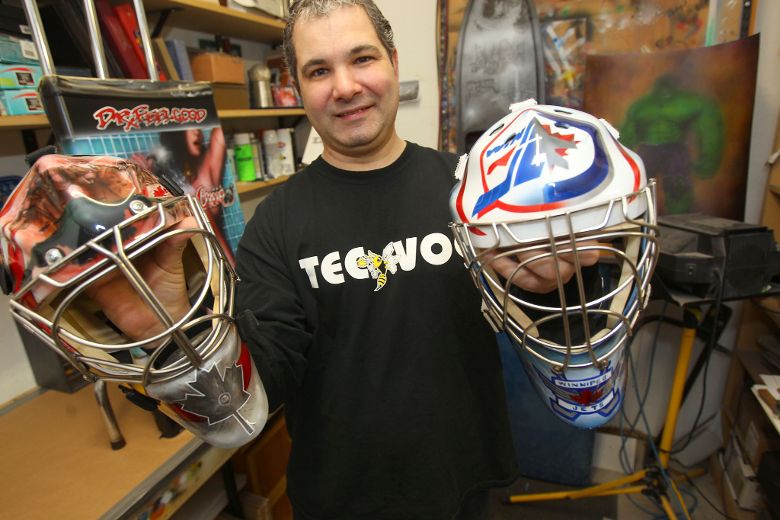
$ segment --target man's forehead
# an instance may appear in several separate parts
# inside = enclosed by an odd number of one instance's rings
[[[360,6],[343,6],[322,15],[312,14],[298,20],[293,29],[292,37],[299,60],[317,59],[334,51],[340,54],[352,54],[356,48],[372,46],[381,50],[382,44],[365,10]],[[313,45],[305,45],[308,41]],[[335,33],[338,37],[334,38]]]
[[[350,48],[340,49],[334,53],[321,52],[321,49],[318,49],[310,55],[299,56],[300,63],[300,67],[304,68],[315,65],[321,65],[329,62],[334,59],[337,60],[341,58],[347,59],[365,53],[381,53],[383,48],[370,44],[361,44]]]

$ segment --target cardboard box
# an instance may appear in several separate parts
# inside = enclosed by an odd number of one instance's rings
[[[725,451],[724,460],[724,476],[727,482],[727,485],[733,497],[741,508],[749,510],[756,510],[760,504],[762,499],[760,486],[757,480],[755,472],[745,458],[735,437],[732,437]]]
[[[269,499],[245,490],[240,493],[239,498],[243,511],[245,520],[271,520],[272,518]]]
[[[780,450],[780,438],[758,402],[756,397],[751,391],[746,391],[741,395],[739,407],[736,412],[736,433],[745,457],[755,470],[757,468],[764,453],[769,450],[776,451]]]
[[[35,64],[39,63],[37,52],[34,43],[30,40],[25,40],[2,34],[0,34],[0,63],[12,63]]]
[[[16,90],[0,90],[0,102],[3,106],[7,115],[22,115],[39,114],[45,112],[35,89],[18,89]]]
[[[229,84],[221,83],[212,83],[212,89],[215,103],[217,110],[242,109],[250,109],[249,95],[249,91],[246,85]]]
[[[195,55],[191,60],[191,66],[194,79],[198,81],[208,81],[216,83],[221,83],[238,84],[242,85],[246,84],[246,76],[244,66],[244,62],[242,58],[223,53],[206,52]]]
[[[6,64],[0,64],[0,89],[12,89],[29,88],[33,89],[37,88],[38,83],[42,75],[42,71],[41,66],[29,64]]]

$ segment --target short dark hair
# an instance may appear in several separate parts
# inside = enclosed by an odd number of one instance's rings
[[[296,83],[298,83],[297,62],[292,36],[295,24],[300,20],[326,16],[337,9],[348,6],[359,6],[363,8],[372,24],[381,43],[391,58],[395,49],[393,38],[393,32],[390,24],[376,5],[372,0],[296,0],[290,8],[290,13],[283,34],[283,44],[285,59],[289,71]]]

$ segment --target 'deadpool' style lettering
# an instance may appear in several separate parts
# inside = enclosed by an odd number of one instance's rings
[[[117,109],[111,106],[102,107],[93,113],[93,117],[97,122],[97,130],[104,130],[112,124],[122,128],[126,132],[143,127],[162,126],[172,124],[180,124],[201,123],[207,118],[208,110],[201,108],[170,108],[164,107],[151,109],[146,103],[130,108]]]

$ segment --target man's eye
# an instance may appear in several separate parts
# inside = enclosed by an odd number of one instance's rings
[[[373,61],[374,58],[371,56],[362,56],[357,58],[356,58],[355,62],[358,63],[365,63],[371,61]]]
[[[309,77],[316,78],[314,77],[319,77],[327,73],[327,69],[322,68],[318,68],[310,72]]]

